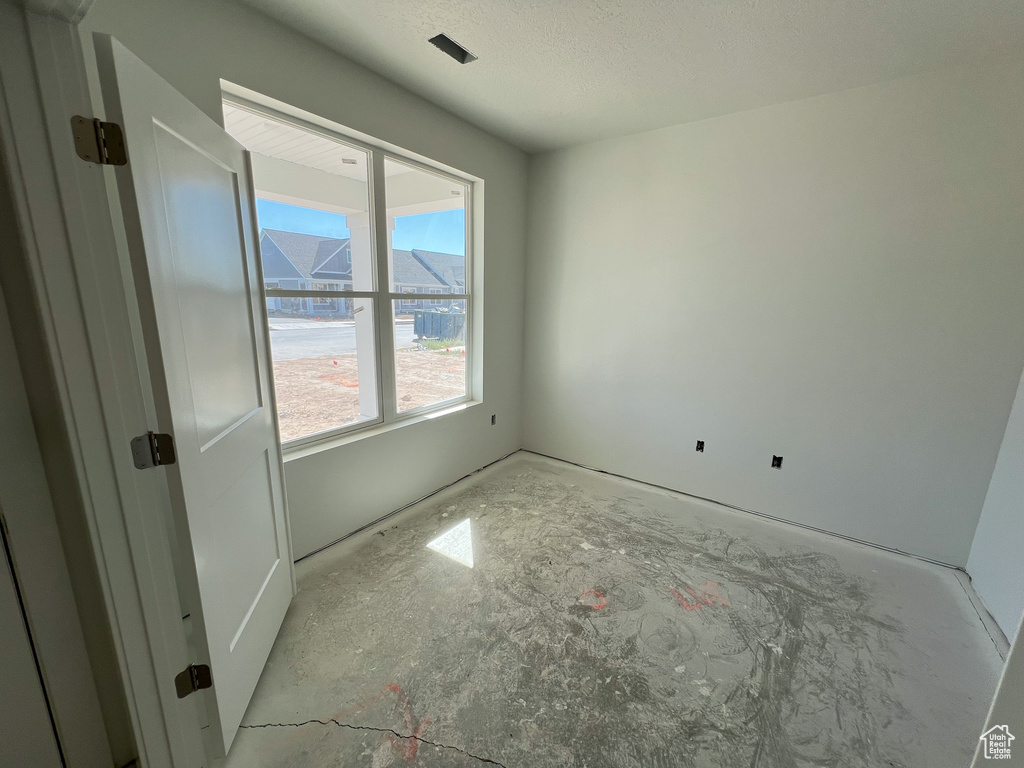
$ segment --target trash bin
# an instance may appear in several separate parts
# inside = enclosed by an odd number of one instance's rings
[[[414,315],[414,333],[417,338],[442,339],[452,339],[465,342],[465,327],[466,315],[462,313],[450,313],[433,310],[415,310]]]

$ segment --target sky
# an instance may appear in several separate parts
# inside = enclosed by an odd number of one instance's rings
[[[399,250],[419,249],[461,255],[465,254],[465,209],[398,217],[392,238],[393,247]],[[345,238],[350,236],[344,215],[315,210],[262,199],[257,199],[257,214],[260,227],[330,237]]]

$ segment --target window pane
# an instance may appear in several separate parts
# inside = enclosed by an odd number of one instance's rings
[[[466,395],[466,317],[464,300],[446,300],[439,302],[424,300],[418,303],[429,305],[425,308],[406,307],[410,302],[395,300],[395,351],[397,410],[402,412]]]
[[[253,182],[257,192],[257,211],[260,227],[260,248],[265,279],[280,289],[374,291],[368,174],[371,163],[367,151],[283,121],[224,103],[225,127],[229,133],[252,153]],[[291,303],[307,315],[315,312],[308,304]]]
[[[269,323],[278,416],[282,441],[289,441],[320,432],[374,419],[378,417],[374,337],[373,302],[369,299],[332,299],[339,312],[335,319],[322,316],[319,320],[300,313],[293,316],[270,315]],[[314,306],[317,299],[305,297],[285,300]]]
[[[468,185],[455,179],[428,172],[385,158],[385,180],[389,234],[389,270],[392,292],[461,294],[466,292],[466,199],[469,193]]]

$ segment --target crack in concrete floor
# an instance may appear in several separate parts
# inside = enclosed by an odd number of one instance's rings
[[[413,742],[417,742],[438,748],[458,752],[482,763],[499,766],[499,768],[508,768],[504,764],[469,752],[459,747],[435,742],[418,736],[401,734],[392,729],[346,723],[333,718],[326,720],[311,719],[298,723],[275,723],[240,725],[239,729],[291,728],[289,727],[299,728],[309,725],[317,724],[326,726],[333,725],[355,731],[368,731],[389,734],[399,739]]]

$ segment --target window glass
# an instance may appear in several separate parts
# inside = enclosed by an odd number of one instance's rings
[[[311,311],[268,317],[278,418],[282,441],[286,442],[361,422],[376,420],[378,416],[376,369],[373,340],[373,299],[341,299],[331,299],[336,309],[343,308],[349,319],[326,319],[319,306],[313,305]]]
[[[444,300],[430,303],[430,309],[407,309],[396,305],[395,334],[395,356],[397,411],[402,412],[463,397],[467,394],[466,382],[467,368],[466,325],[465,300]]]
[[[253,180],[258,199],[258,215],[262,231],[281,233],[274,241],[285,253],[281,254],[272,249],[262,253],[265,280],[282,281],[281,288],[310,289],[313,283],[331,284],[331,290],[373,291],[375,286],[371,241],[369,175],[371,164],[369,152],[341,141],[225,102],[224,115],[226,130],[252,153]],[[299,235],[317,235],[318,241],[303,239]]]
[[[225,128],[251,152],[270,343],[281,437],[284,442],[306,441],[468,397],[469,261],[467,257],[467,208],[472,187],[462,180],[384,154],[383,163],[374,164],[375,149],[280,114],[224,102]],[[394,355],[396,402],[384,403],[392,391],[378,380],[378,363]],[[375,209],[370,190],[372,184],[385,190],[386,210]],[[379,334],[376,323],[394,314],[394,334]]]
[[[288,442],[379,418],[373,300],[345,297],[343,292],[353,290],[353,275],[339,270],[350,261],[341,260],[338,255],[352,253],[352,239],[347,216],[331,211],[257,198],[257,215],[260,227],[260,252],[267,295],[266,304],[281,441]],[[368,238],[362,255],[367,267],[373,262]],[[274,183],[256,174],[255,185]]]
[[[468,185],[448,177],[422,170],[387,157],[384,162],[388,226],[390,231],[389,271],[393,293],[431,293],[433,288],[445,293],[459,294],[466,293],[466,201]]]

